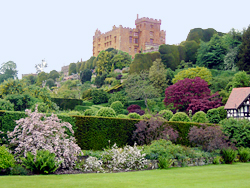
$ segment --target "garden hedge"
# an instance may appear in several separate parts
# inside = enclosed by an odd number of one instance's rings
[[[56,98],[51,98],[52,102],[56,103],[59,106],[60,110],[70,110],[68,109],[72,110],[74,109],[76,105],[82,105],[83,103],[84,102],[80,99],[72,99]]]
[[[72,116],[58,115],[58,118],[65,122],[69,122],[72,126],[75,133],[75,137],[79,146],[81,147],[81,149],[87,150],[91,149],[98,150],[111,146],[115,143],[119,146],[129,145],[133,145],[134,143],[132,139],[133,132],[136,128],[135,124],[137,124],[140,120],[133,119],[111,118],[106,117],[84,116]],[[189,144],[188,135],[190,127],[195,126],[199,127],[205,125],[201,123],[186,122],[173,122],[167,121],[165,126],[171,126],[173,129],[178,131],[179,136],[176,143],[188,146]],[[26,117],[26,115],[24,112],[20,112],[0,111],[0,131],[3,131],[5,136],[6,136],[7,131],[13,131],[16,125],[15,120]],[[207,125],[214,125],[212,124],[206,124]]]

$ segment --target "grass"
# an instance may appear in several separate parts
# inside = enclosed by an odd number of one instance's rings
[[[25,176],[4,176],[0,177],[0,187],[3,188],[7,187],[12,188],[18,187],[19,188],[25,187],[26,188],[34,187],[38,188],[42,187],[51,188],[61,187],[60,188],[68,187],[73,188],[77,187],[92,188],[99,187],[103,188],[110,187],[108,188],[117,187],[121,188],[126,187],[132,188],[134,187],[138,188],[155,187],[160,188],[191,187],[208,188],[215,187],[240,188],[249,187],[250,183],[250,163],[237,163],[232,165],[214,165],[193,167],[175,168],[164,170],[155,170],[131,172],[119,173],[97,174],[93,173],[89,174],[65,175],[47,175]]]

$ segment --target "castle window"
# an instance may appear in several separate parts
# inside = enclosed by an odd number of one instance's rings
[[[150,44],[153,44],[153,39],[150,39]]]
[[[155,26],[154,25],[150,25],[151,29]]]
[[[137,53],[137,48],[134,48],[134,53]]]
[[[138,44],[138,38],[134,38],[134,43],[137,44]]]
[[[100,38],[98,40],[100,43]]]
[[[114,38],[115,40],[115,44],[116,42],[116,36]]]
[[[132,43],[132,37],[130,35],[129,39],[129,43]]]
[[[98,48],[100,48],[100,44],[98,44]]]
[[[109,40],[109,36],[107,36],[107,40]]]
[[[105,40],[106,42],[106,38],[105,36]]]
[[[111,42],[110,40],[110,44],[111,46]]]
[[[138,32],[134,32],[134,36],[138,36]]]

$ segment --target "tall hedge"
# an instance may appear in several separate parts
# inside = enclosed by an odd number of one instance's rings
[[[75,116],[76,120],[77,130],[75,136],[78,144],[81,148],[86,150],[91,149],[98,150],[106,148],[110,145],[111,147],[115,142],[119,146],[123,146],[127,144],[132,145],[134,144],[132,140],[132,135],[135,128],[135,124],[139,122],[139,120],[122,119],[114,118],[97,117],[87,116]],[[110,144],[109,142],[110,139]]]
[[[59,106],[60,110],[70,110],[68,109],[72,110],[74,109],[76,105],[82,105],[83,103],[84,102],[80,99],[72,99],[56,98],[51,98],[52,102],[56,103]]]

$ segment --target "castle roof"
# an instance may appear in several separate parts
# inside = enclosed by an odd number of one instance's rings
[[[239,88],[233,88],[233,89],[230,95],[224,108],[225,109],[238,109],[242,104],[250,95],[250,87],[243,87]]]

